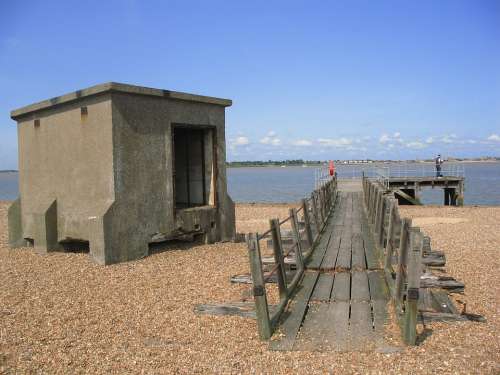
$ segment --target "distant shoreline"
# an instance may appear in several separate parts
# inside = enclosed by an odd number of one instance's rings
[[[263,162],[266,164],[239,164],[239,162],[229,162],[226,168],[261,168],[284,167],[319,167],[327,165],[328,161],[325,161],[320,163],[287,164],[281,164],[278,162],[274,164],[267,162]],[[335,164],[338,165],[361,166],[366,166],[384,164],[403,164],[407,163],[418,164],[433,164],[435,161],[377,161],[373,161],[360,163],[345,163],[341,161],[336,161]],[[500,160],[489,159],[485,160],[455,160],[445,161],[445,163],[465,164],[472,163],[500,163]],[[19,173],[19,170],[0,170],[0,174],[3,173]],[[236,165],[232,165],[232,163],[237,163]]]
[[[293,167],[321,167],[326,165],[329,163],[327,161],[317,164],[306,164],[308,163],[300,164],[273,164],[269,163],[263,164],[240,164],[234,165],[228,164],[226,168],[260,168]],[[374,161],[367,163],[344,163],[339,161],[334,163],[337,166],[367,166],[385,164],[434,164],[434,161]],[[444,166],[446,163],[455,164],[468,164],[489,163],[487,164],[496,163],[500,163],[500,160],[452,160],[448,161],[444,160]]]

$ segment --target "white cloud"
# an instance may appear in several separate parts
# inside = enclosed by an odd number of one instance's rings
[[[500,135],[496,134],[491,134],[487,139],[487,140],[496,142],[500,142]]]
[[[313,145],[312,144],[312,142],[308,140],[304,139],[300,139],[298,140],[294,141],[293,140],[292,145],[297,146],[301,146],[305,147]]]
[[[240,146],[247,145],[250,143],[248,138],[244,136],[240,136],[230,141],[231,145],[234,146]]]
[[[341,148],[346,147],[352,145],[353,141],[350,139],[343,137],[339,138],[332,138],[334,139],[328,138],[320,138],[316,141],[322,145],[325,146]]]
[[[278,138],[266,136],[267,137],[262,138],[259,142],[263,144],[277,146],[281,144],[281,140]]]
[[[435,141],[434,137],[429,137],[426,139],[426,143],[429,144],[431,144],[435,142]]]
[[[379,139],[379,143],[384,144],[391,142],[403,143],[403,139],[401,137],[401,133],[399,132],[395,132],[392,136],[385,133],[381,135]]]
[[[419,141],[411,141],[413,142],[409,142],[405,145],[409,148],[416,149],[422,149],[427,147],[427,145]]]
[[[281,140],[278,138],[273,138],[271,141],[271,145],[276,146],[282,145],[281,144]]]
[[[386,134],[382,134],[379,139],[379,142],[383,144],[384,143],[386,143],[390,141],[391,140],[390,136]]]
[[[261,139],[260,140],[259,142],[263,144],[270,144],[272,139],[272,138],[267,136]]]
[[[276,132],[273,131],[269,131],[266,136],[259,140],[261,141],[258,141],[262,144],[269,145],[277,146],[281,145],[281,140],[276,136]]]
[[[441,141],[448,144],[455,143],[457,138],[456,134],[450,134],[442,137]]]

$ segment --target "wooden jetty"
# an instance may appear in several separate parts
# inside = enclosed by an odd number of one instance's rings
[[[407,204],[420,205],[420,193],[423,188],[439,188],[443,189],[444,195],[444,205],[462,206],[464,201],[464,177],[449,176],[435,177],[426,176],[424,177],[389,177],[386,182],[387,188],[393,191],[400,204]]]
[[[253,304],[244,303],[198,306],[195,311],[202,313],[255,317],[261,339],[270,341],[270,350],[317,351],[390,351],[395,349],[385,340],[384,329],[389,320],[388,305],[392,303],[403,340],[406,344],[413,345],[417,342],[417,322],[440,320],[482,320],[481,317],[459,312],[447,294],[464,292],[464,285],[451,277],[433,271],[445,265],[444,253],[431,249],[431,241],[407,219],[400,217],[396,193],[377,179],[361,179],[339,180],[332,178],[318,188],[283,220],[270,219],[270,229],[263,233],[248,233],[247,240],[251,274],[233,276],[232,282],[252,283]],[[278,304],[268,304],[269,284],[275,284],[279,297]],[[263,254],[267,250],[272,252],[270,256]]]

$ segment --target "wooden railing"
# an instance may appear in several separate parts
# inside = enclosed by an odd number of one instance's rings
[[[415,345],[417,335],[416,331],[420,282],[422,271],[422,261],[424,241],[424,236],[417,227],[413,227],[410,219],[400,217],[398,203],[393,194],[385,186],[374,180],[363,178],[363,186],[365,202],[369,220],[376,244],[380,251],[386,278],[397,315],[404,341],[408,344]]]
[[[246,239],[248,248],[256,315],[258,328],[261,339],[266,340],[271,337],[279,322],[281,316],[304,274],[305,265],[314,249],[334,205],[337,189],[337,181],[333,178],[314,191],[309,198],[303,199],[299,208],[293,208],[289,210],[289,216],[283,220],[275,219],[270,219],[270,229],[263,233],[248,233]],[[280,302],[273,306],[268,305],[269,293],[266,287],[271,279],[276,277]],[[272,247],[272,257],[271,268],[265,272],[265,266],[261,252],[263,242]],[[284,238],[291,240],[289,245],[285,244]],[[292,264],[296,265],[292,272]]]

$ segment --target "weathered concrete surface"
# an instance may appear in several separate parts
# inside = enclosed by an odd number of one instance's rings
[[[22,230],[22,237],[13,234],[13,243],[20,239],[32,239],[36,248],[41,252],[61,250],[61,243],[72,241],[88,241],[91,255],[98,263],[109,264],[141,258],[148,254],[148,244],[154,235],[162,234],[167,239],[185,233],[202,234],[206,242],[230,240],[235,236],[234,205],[227,193],[225,166],[225,107],[232,103],[228,100],[113,83],[107,83],[38,103],[13,111],[10,116],[18,122],[20,207],[9,214],[9,222],[14,232]],[[207,137],[204,174],[207,205],[176,210],[173,171],[173,126],[204,129]]]
[[[9,246],[12,248],[17,248],[26,246],[26,241],[23,237],[22,225],[21,210],[21,206],[20,197],[11,204],[8,210],[8,236]]]

